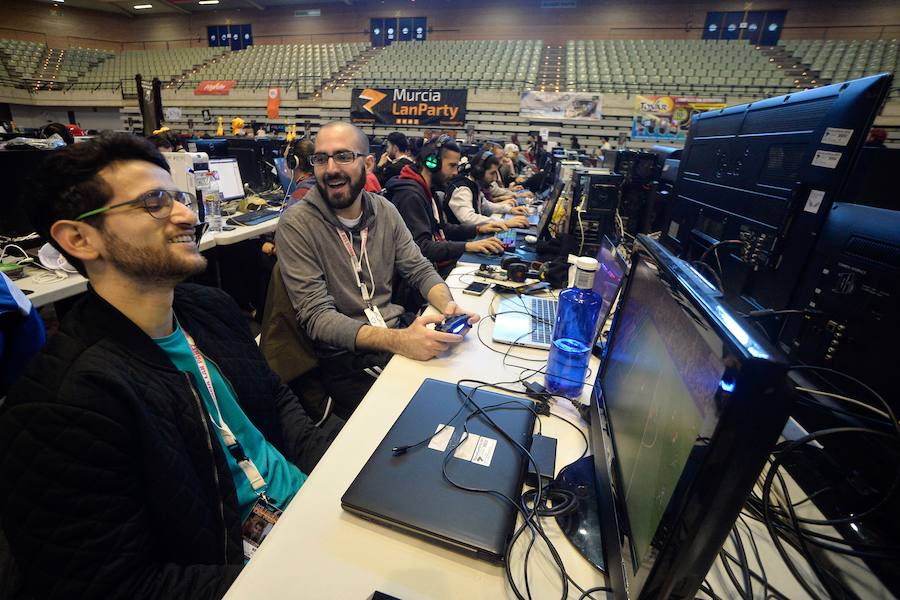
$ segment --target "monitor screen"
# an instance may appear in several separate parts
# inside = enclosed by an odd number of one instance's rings
[[[223,195],[223,199],[227,201],[244,198],[244,192],[243,183],[236,159],[231,158],[227,159],[210,159],[209,164],[210,169],[218,174],[218,178],[220,191]]]
[[[548,198],[543,207],[543,211],[537,227],[537,235],[539,239],[546,239],[550,237],[548,226],[552,219],[559,198],[563,188],[563,183],[558,179],[554,185]]]
[[[618,459],[620,492],[625,504],[632,547],[631,561],[635,571],[651,550],[651,545],[693,448],[699,442],[706,418],[715,412],[725,370],[720,354],[699,331],[697,322],[660,277],[654,264],[639,259],[633,267],[629,292],[617,314],[617,321],[606,356],[601,386],[611,427],[615,454]]]
[[[595,275],[593,289],[602,299],[602,304],[599,318],[597,336],[599,334],[609,315],[617,296],[627,269],[627,264],[610,239],[604,236],[601,246],[596,257],[599,264],[599,268]]]
[[[280,157],[274,159],[275,166],[279,182],[285,194],[289,193],[293,189],[292,180],[292,171],[287,168],[287,162],[285,158]]]

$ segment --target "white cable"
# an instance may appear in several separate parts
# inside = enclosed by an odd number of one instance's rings
[[[578,220],[580,229],[580,234],[581,234],[580,238],[579,253],[578,251],[579,257],[582,253],[585,239],[585,234],[583,222],[581,215],[582,210],[576,210]]]
[[[8,249],[13,248],[17,250],[22,254],[23,258],[28,259],[30,258],[28,254],[19,246],[15,244],[6,244],[0,251],[0,262],[5,257]],[[18,263],[19,261],[15,261]]]
[[[824,396],[835,399],[854,404],[873,412],[884,418],[890,422],[891,418],[888,413],[867,404],[861,401],[834,393],[804,387],[796,386],[796,390],[813,394]]]

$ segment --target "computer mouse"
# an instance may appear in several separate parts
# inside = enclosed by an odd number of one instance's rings
[[[435,326],[435,331],[445,332],[460,335],[464,334],[471,326],[468,322],[469,316],[467,315],[457,315],[452,317],[446,318],[439,324]]]
[[[524,237],[524,241],[529,244],[535,244],[537,241],[537,237],[533,235],[527,235]]]

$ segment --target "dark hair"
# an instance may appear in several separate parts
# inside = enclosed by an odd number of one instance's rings
[[[51,123],[42,128],[42,137],[46,138],[50,138],[52,135],[57,134],[62,138],[67,145],[72,145],[74,142],[74,137],[70,130],[64,125],[60,123]]]
[[[147,138],[156,148],[168,147],[174,149],[175,145],[171,137],[164,133],[160,134],[153,135]]]
[[[399,132],[392,132],[386,137],[386,141],[389,142],[398,148],[398,150],[405,153],[409,151],[409,142],[407,138],[403,133]]]
[[[432,138],[432,140],[425,144],[419,152],[416,161],[417,166],[423,167],[425,159],[436,152],[437,146],[437,138]],[[455,141],[451,139],[447,139],[441,146],[440,151],[440,158],[442,159],[447,152],[453,152],[461,154],[461,149]]]
[[[477,181],[484,177],[485,173],[493,166],[499,166],[499,161],[495,155],[494,155],[488,151],[479,156],[474,158],[472,162],[470,172],[473,178]]]
[[[310,162],[310,156],[315,153],[315,146],[312,141],[306,138],[303,138],[293,143],[290,153],[296,156],[298,162],[297,167],[301,172],[308,173],[313,173],[313,167]]]
[[[48,240],[83,275],[87,276],[82,262],[67,254],[50,235],[50,227],[59,220],[74,219],[79,215],[103,206],[110,201],[114,190],[98,176],[98,172],[114,162],[137,160],[145,161],[170,171],[168,164],[157,149],[146,139],[128,133],[104,133],[90,140],[51,152],[40,166],[35,177],[28,185],[29,192],[26,207],[30,221],[39,235]]]

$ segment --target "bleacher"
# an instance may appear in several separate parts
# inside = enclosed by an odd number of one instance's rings
[[[78,84],[93,85],[103,85],[123,83],[125,93],[136,93],[135,75],[140,74],[147,79],[157,77],[163,82],[176,80],[187,72],[191,72],[217,57],[221,57],[227,50],[211,47],[194,47],[154,50],[130,50],[119,53],[90,70],[82,77],[78,79]]]
[[[31,79],[37,69],[46,50],[46,44],[22,40],[0,39],[0,62],[4,66],[9,78],[13,80]]]
[[[542,48],[541,40],[517,40],[513,41],[478,40],[474,41],[445,41],[399,42],[378,51],[372,59],[340,83],[344,86],[408,86],[413,85],[522,90],[533,87],[536,81]]]
[[[364,43],[334,43],[330,44],[289,44],[252,46],[244,50],[231,53],[222,60],[209,64],[183,80],[189,83],[205,79],[237,80],[237,87],[252,88],[278,85],[290,90],[297,84],[299,93],[310,93],[321,87],[322,82],[330,79],[369,47]]]
[[[769,60],[767,56],[745,41],[693,40],[578,40],[566,42],[566,83],[568,91],[653,94],[692,93],[748,95],[782,93],[794,87],[793,79],[780,72]]]
[[[895,39],[890,40],[783,40],[778,44],[818,74],[822,84],[852,79],[884,72],[896,72],[900,43]]]

